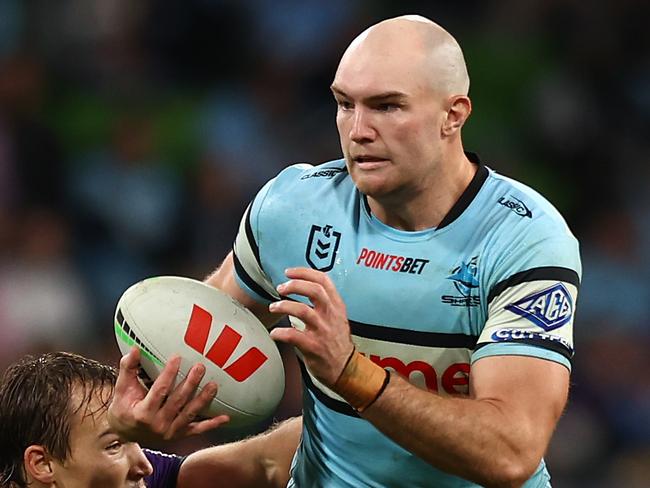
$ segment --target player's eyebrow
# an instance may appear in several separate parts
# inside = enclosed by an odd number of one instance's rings
[[[397,91],[389,91],[363,98],[364,103],[378,103],[387,101],[392,100],[402,100],[407,98],[407,94]],[[335,94],[348,99],[352,98],[346,93],[342,90],[334,85],[331,85],[330,90]]]
[[[108,428],[102,432],[99,434],[98,434],[97,438],[100,439],[106,436],[110,435],[114,435],[116,434],[113,429],[109,428]]]

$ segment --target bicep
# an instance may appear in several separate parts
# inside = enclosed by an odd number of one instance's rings
[[[542,456],[547,446],[557,422],[566,404],[569,386],[569,370],[564,366],[555,362],[530,356],[516,356],[490,356],[477,360],[472,367],[470,383],[470,395],[473,399],[490,403],[505,413],[510,421],[520,429],[522,436],[529,440],[532,448],[537,448]]]
[[[204,282],[223,291],[232,297],[254,313],[265,326],[270,327],[279,321],[282,317],[281,315],[269,313],[268,305],[259,302],[254,299],[240,287],[235,277],[235,272],[233,252],[231,251],[216,271],[211,274]]]

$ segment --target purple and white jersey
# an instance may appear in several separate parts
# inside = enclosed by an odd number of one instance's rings
[[[153,469],[153,473],[149,476],[145,478],[145,483],[148,488],[175,488],[180,467],[185,458],[177,455],[162,453],[158,451],[143,449],[144,454],[152,465]]]

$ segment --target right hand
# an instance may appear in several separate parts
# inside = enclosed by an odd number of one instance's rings
[[[179,356],[172,356],[148,392],[138,377],[140,358],[140,350],[134,346],[130,352],[121,358],[118,378],[115,385],[113,398],[108,409],[108,421],[112,429],[127,440],[139,442],[169,440],[199,434],[218,427],[230,420],[226,414],[203,420],[195,420],[200,411],[211,402],[218,390],[215,382],[208,382],[196,396],[193,396],[205,372],[205,367],[200,363],[193,366],[184,380],[173,389],[174,382],[179,369],[181,360]]]

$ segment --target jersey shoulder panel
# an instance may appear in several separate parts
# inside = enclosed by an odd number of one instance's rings
[[[265,303],[279,299],[273,283],[268,273],[269,266],[265,264],[280,248],[284,248],[297,219],[305,218],[316,207],[315,202],[321,202],[328,198],[332,201],[336,198],[331,192],[339,193],[342,189],[350,193],[353,186],[348,175],[344,160],[334,160],[315,166],[302,163],[287,167],[265,185],[258,193],[244,214],[234,246],[235,269],[238,282],[242,288],[258,301]]]
[[[521,183],[490,170],[490,177],[484,189],[495,205],[484,206],[493,210],[485,218],[488,228],[490,248],[496,251],[488,254],[491,280],[493,285],[513,274],[530,269],[541,267],[561,267],[573,270],[579,277],[582,271],[579,253],[579,244],[563,217],[551,203],[536,191]]]
[[[486,188],[486,197],[492,200],[491,212],[486,216],[487,238],[483,258],[485,301],[488,308],[487,318],[472,359],[476,360],[488,355],[531,355],[556,361],[568,367],[573,353],[573,322],[582,270],[578,243],[561,214],[540,194],[526,185],[491,171]]]

